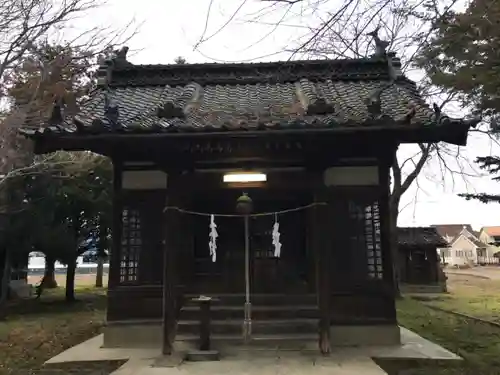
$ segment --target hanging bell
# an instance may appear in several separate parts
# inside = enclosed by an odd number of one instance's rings
[[[237,199],[236,210],[237,212],[241,214],[247,215],[251,213],[253,209],[253,202],[251,198],[246,194],[248,193],[244,193]]]

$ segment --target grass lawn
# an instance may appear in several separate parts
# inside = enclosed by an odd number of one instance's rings
[[[500,329],[487,324],[477,322],[430,309],[420,302],[410,299],[398,300],[398,317],[400,324],[428,339],[433,341],[464,358],[464,361],[444,361],[431,363],[427,361],[379,361],[383,368],[391,374],[410,375],[457,375],[461,374],[474,375],[500,374]],[[405,368],[395,373],[394,368]]]
[[[422,302],[408,298],[398,302],[398,317],[400,324],[460,355],[465,359],[459,362],[426,363],[426,361],[411,361],[406,363],[399,361],[380,363],[387,370],[392,370],[394,363],[407,369],[392,373],[405,375],[422,374],[454,374],[472,374],[477,375],[500,374],[500,328],[488,324],[430,309],[425,304],[437,306],[445,309],[464,313],[468,315],[490,320],[500,320],[500,280],[490,280],[462,275],[449,275],[448,286],[450,293]]]
[[[8,318],[4,321],[0,321],[0,374],[24,374],[39,373],[44,362],[62,351],[96,335],[103,325],[106,300],[105,291],[101,289],[78,287],[76,291],[78,302],[68,305],[64,300],[64,288],[53,291],[46,291],[40,300],[33,299],[14,302],[9,305]],[[107,374],[122,364],[114,361],[83,366],[76,364],[59,367],[55,365],[43,372],[52,373],[57,370],[61,375],[67,373],[81,373],[84,368],[86,374]]]
[[[491,280],[462,275],[450,275],[448,277],[449,293],[438,298],[426,302],[426,303],[443,308],[463,313],[472,316],[500,323],[500,280],[496,279]]]
[[[422,302],[408,298],[398,302],[398,315],[400,324],[462,356],[464,361],[445,361],[440,363],[424,361],[379,361],[380,365],[392,375],[477,375],[500,374],[500,328],[431,309],[425,306],[426,302],[447,308],[487,318],[496,318],[500,300],[500,282],[480,279],[466,280],[463,276],[457,277],[452,276],[449,281],[450,294],[437,300]],[[8,320],[0,322],[0,374],[39,374],[43,363],[48,359],[65,350],[97,334],[103,325],[106,300],[105,290],[90,288],[88,283],[79,282],[76,293],[79,302],[67,305],[63,300],[64,289],[60,288],[54,291],[45,291],[41,300],[26,300],[10,304]],[[47,369],[44,373],[52,373],[57,369],[60,375],[72,373],[108,374],[123,363],[114,361],[89,364],[68,364]]]

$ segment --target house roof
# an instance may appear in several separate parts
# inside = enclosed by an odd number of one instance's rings
[[[342,60],[317,60],[240,64],[201,64],[133,65],[120,55],[98,70],[98,87],[91,93],[90,98],[77,116],[63,116],[61,105],[55,105],[50,126],[21,129],[21,133],[29,137],[52,136],[59,134],[69,136],[85,134],[130,133],[226,132],[280,130],[305,130],[350,131],[382,129],[425,132],[408,142],[429,141],[444,141],[457,144],[465,144],[469,128],[478,122],[449,118],[430,108],[421,97],[414,83],[400,74],[400,60],[390,53],[382,57]]]
[[[443,224],[439,225],[434,225],[430,226],[436,228],[437,232],[444,238],[449,237],[453,239],[452,241],[461,233],[463,229],[466,229],[468,232],[477,237],[478,233],[473,230],[470,224]]]
[[[489,236],[495,237],[496,236],[500,236],[500,226],[484,226],[486,227],[482,227],[481,230],[482,231],[486,232]]]
[[[465,238],[466,240],[470,242],[475,246],[481,248],[487,247],[487,244],[486,244],[478,239],[479,238],[473,237],[463,236],[463,234],[459,234],[458,236],[454,238],[452,242],[450,243],[450,247],[452,247],[455,242],[461,237]]]
[[[398,230],[398,240],[399,246],[403,247],[416,247],[423,246],[444,247],[448,246],[447,242],[438,234],[436,228],[432,227],[399,227]]]

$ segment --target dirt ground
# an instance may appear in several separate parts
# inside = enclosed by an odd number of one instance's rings
[[[447,269],[446,272],[449,275],[453,274],[462,275],[476,275],[482,277],[486,277],[495,280],[500,280],[500,267],[494,266],[490,267],[476,267],[468,269]]]
[[[96,274],[77,274],[75,277],[75,287],[85,287],[94,286],[96,278]],[[28,283],[34,285],[38,284],[40,282],[43,275],[34,275],[32,276],[28,276]],[[64,287],[66,280],[66,274],[56,274],[56,280],[59,286]],[[103,285],[107,287],[108,280],[108,276],[106,273],[103,278]]]

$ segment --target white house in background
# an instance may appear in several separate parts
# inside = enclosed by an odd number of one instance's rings
[[[487,245],[487,257],[494,257],[497,261],[498,257],[495,257],[495,254],[500,253],[500,226],[486,226],[482,227],[479,233],[479,239]]]
[[[28,270],[32,272],[37,271],[41,271],[45,269],[45,257],[43,253],[39,252],[31,252],[29,255]],[[79,256],[77,259],[77,269],[90,268],[97,268],[97,263],[91,263],[85,262],[83,256]],[[56,271],[59,270],[66,270],[67,266],[56,261],[55,266]],[[106,268],[110,265],[105,262],[104,267]]]
[[[438,249],[442,261],[451,266],[461,266],[487,263],[491,263],[495,260],[488,250],[488,245],[479,239],[479,233],[474,231],[469,224],[454,224],[450,225],[433,225],[450,247]]]
[[[32,252],[29,254],[28,265],[28,269],[29,271],[33,271],[44,270],[45,268],[45,256],[43,253],[39,252]],[[66,266],[56,261],[55,265],[55,269],[66,269]]]

